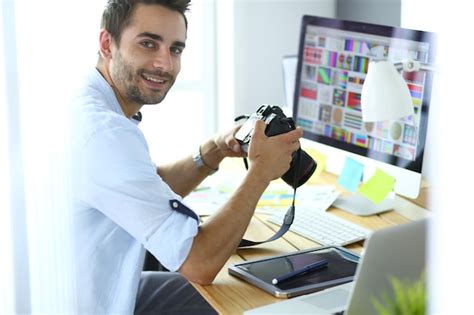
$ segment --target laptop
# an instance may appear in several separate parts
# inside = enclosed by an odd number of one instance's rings
[[[251,315],[264,314],[331,314],[343,312],[350,315],[357,314],[378,314],[373,304],[372,296],[381,302],[384,292],[393,297],[390,280],[392,276],[400,280],[413,282],[419,279],[425,268],[427,219],[416,221],[388,228],[372,233],[366,242],[365,250],[358,265],[354,281],[311,294],[290,299],[247,311],[243,314]]]

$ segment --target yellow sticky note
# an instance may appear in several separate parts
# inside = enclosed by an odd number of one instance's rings
[[[370,200],[376,204],[381,203],[394,188],[395,180],[393,177],[379,169],[376,169],[375,174],[364,184],[360,187],[359,192]]]
[[[316,170],[310,178],[307,183],[310,184],[316,184],[318,178],[321,174],[326,168],[326,156],[319,152],[311,148],[304,149],[304,151],[310,155],[316,162],[317,166]]]

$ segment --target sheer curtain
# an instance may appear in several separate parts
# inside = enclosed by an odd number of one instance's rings
[[[1,66],[0,71],[1,84],[0,131],[1,205],[0,218],[1,258],[0,262],[1,288],[1,301],[0,314],[75,314],[74,255],[71,244],[71,200],[68,134],[69,130],[69,108],[70,96],[77,85],[84,68],[93,66],[96,58],[96,48],[91,44],[96,42],[102,3],[63,1],[16,1],[2,0],[1,6],[0,24],[1,28],[0,47]]]
[[[437,97],[440,104],[435,116],[437,125],[435,136],[436,142],[436,152],[434,152],[436,170],[436,192],[433,196],[434,218],[430,233],[431,241],[430,265],[432,278],[431,287],[431,314],[460,314],[472,309],[472,293],[466,286],[474,282],[474,277],[471,266],[474,259],[472,230],[474,215],[472,204],[472,179],[474,175],[472,160],[470,135],[472,131],[472,119],[474,112],[470,95],[474,65],[469,57],[474,49],[474,43],[469,33],[474,27],[470,6],[470,2],[458,0],[450,1],[439,1],[427,2],[432,18],[436,23],[439,36],[438,53],[440,68],[438,72],[439,86]]]
[[[472,179],[474,175],[472,160],[470,135],[472,131],[472,119],[474,112],[470,95],[474,65],[470,59],[474,46],[469,31],[474,29],[474,22],[468,1],[456,0],[450,1],[404,0],[402,17],[407,25],[424,29],[428,28],[438,33],[437,58],[438,69],[435,74],[436,87],[432,98],[435,102],[430,110],[430,122],[434,147],[430,156],[434,179],[430,192],[433,217],[429,233],[430,244],[428,265],[430,314],[463,314],[472,308],[472,292],[467,288],[474,280],[474,275],[471,271],[474,254],[472,250],[472,229],[474,218],[472,207]]]
[[[14,309],[14,300],[11,293],[12,289],[13,279],[12,268],[13,270],[12,247],[11,239],[12,237],[11,217],[10,204],[10,176],[8,149],[8,140],[9,134],[7,124],[7,116],[5,80],[6,75],[5,66],[5,58],[0,58],[0,69],[2,69],[0,76],[0,217],[0,257],[3,257],[0,260],[0,313],[5,314],[12,313]],[[0,6],[0,56],[4,56],[4,25],[3,21],[4,11],[4,5]]]

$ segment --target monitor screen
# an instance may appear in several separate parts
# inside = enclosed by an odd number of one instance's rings
[[[428,119],[433,73],[428,71],[405,72],[401,73],[408,86],[413,101],[414,115],[391,121],[371,122],[363,122],[361,110],[361,91],[371,58],[375,50],[383,52],[383,57],[396,63],[409,58],[425,63],[433,64],[435,53],[435,37],[433,33],[365,23],[310,16],[304,16],[302,22],[293,106],[293,116],[298,125],[304,129],[304,138],[407,170],[421,174]]]

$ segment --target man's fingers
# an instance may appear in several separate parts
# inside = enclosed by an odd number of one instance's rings
[[[265,122],[261,120],[258,120],[255,122],[254,129],[252,137],[256,135],[260,136],[260,135],[264,134],[264,131],[266,127],[266,123]]]
[[[286,141],[294,143],[299,141],[299,140],[302,136],[303,132],[301,128],[300,127],[296,128],[296,129],[280,135],[277,136],[281,136],[284,141]]]
[[[227,147],[233,151],[233,152],[237,153],[241,153],[241,147],[238,141],[233,137],[231,137],[227,142]]]

